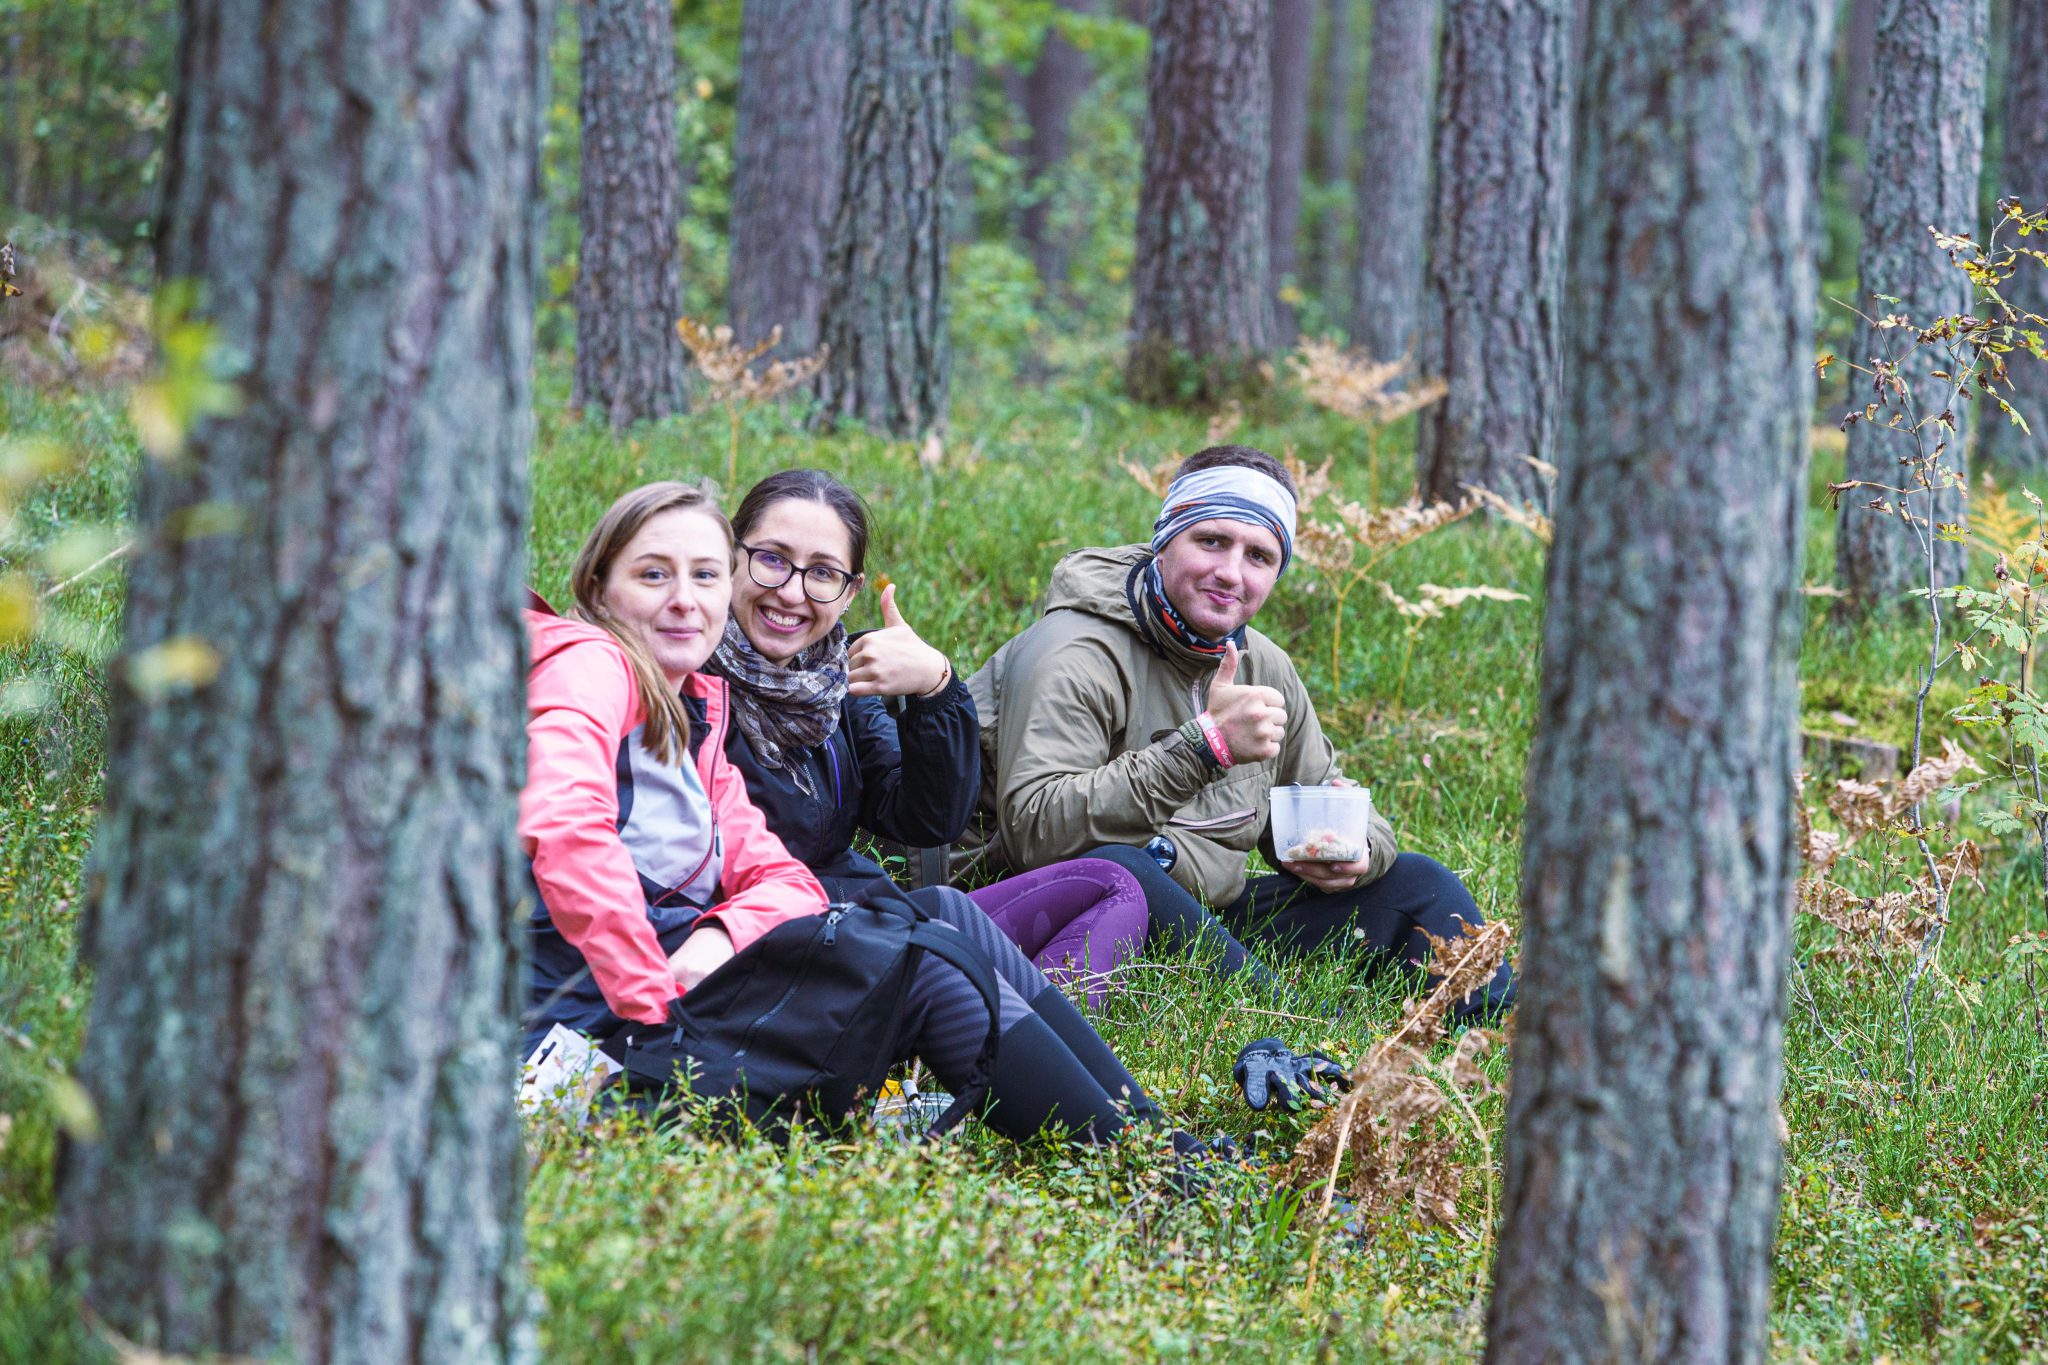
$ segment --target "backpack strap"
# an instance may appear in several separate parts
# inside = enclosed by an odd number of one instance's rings
[[[969,1080],[948,1109],[927,1129],[927,1140],[940,1138],[986,1099],[1001,1038],[1000,998],[995,972],[983,954],[964,934],[939,922],[929,920],[920,915],[910,933],[908,942],[956,968],[980,993],[989,1013],[989,1028],[984,1044],[970,1071]]]
[[[933,847],[923,847],[907,850],[912,871],[913,889],[947,886],[949,881],[950,845]]]

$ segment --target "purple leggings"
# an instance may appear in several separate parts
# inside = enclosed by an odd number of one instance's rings
[[[1004,879],[968,893],[976,905],[1053,981],[1079,981],[1091,1008],[1100,1008],[1110,971],[1144,945],[1149,919],[1142,885],[1129,871],[1105,859],[1085,858],[1059,863]]]

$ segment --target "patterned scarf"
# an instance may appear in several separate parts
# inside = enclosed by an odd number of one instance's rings
[[[793,756],[823,743],[839,725],[842,702],[847,694],[848,652],[845,628],[840,624],[785,666],[770,662],[755,649],[735,620],[729,617],[722,640],[707,665],[708,671],[728,679],[734,718],[762,763],[770,769],[789,769],[801,791],[815,795],[805,764],[795,762]]]
[[[1184,620],[1168,599],[1155,554],[1133,567],[1126,583],[1127,601],[1140,634],[1154,649],[1164,653],[1177,652],[1197,662],[1213,662],[1223,656],[1225,644],[1235,644],[1241,651],[1245,648],[1246,634],[1243,625],[1223,640],[1212,641],[1196,633]]]

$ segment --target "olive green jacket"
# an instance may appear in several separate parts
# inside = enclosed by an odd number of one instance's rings
[[[1074,551],[1056,565],[1039,620],[1006,644],[967,683],[980,716],[983,766],[982,811],[960,869],[982,861],[987,871],[1032,869],[1077,856],[1105,843],[1140,845],[1164,833],[1180,850],[1172,877],[1212,905],[1230,905],[1244,892],[1248,852],[1257,847],[1277,863],[1268,828],[1270,788],[1277,784],[1320,784],[1339,776],[1337,759],[1292,662],[1272,640],[1249,629],[1236,681],[1277,688],[1287,710],[1286,737],[1276,758],[1217,770],[1178,728],[1203,710],[1216,661],[1172,646],[1158,651],[1137,632],[1126,590],[1131,572],[1151,555],[1149,545]],[[1392,829],[1375,813],[1369,843],[1372,877],[1385,872],[1397,853]]]

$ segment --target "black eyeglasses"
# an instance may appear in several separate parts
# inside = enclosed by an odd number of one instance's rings
[[[747,553],[749,577],[762,588],[779,588],[800,573],[804,594],[811,601],[822,604],[834,602],[843,596],[857,575],[822,563],[800,567],[780,553],[736,542],[737,548]]]

